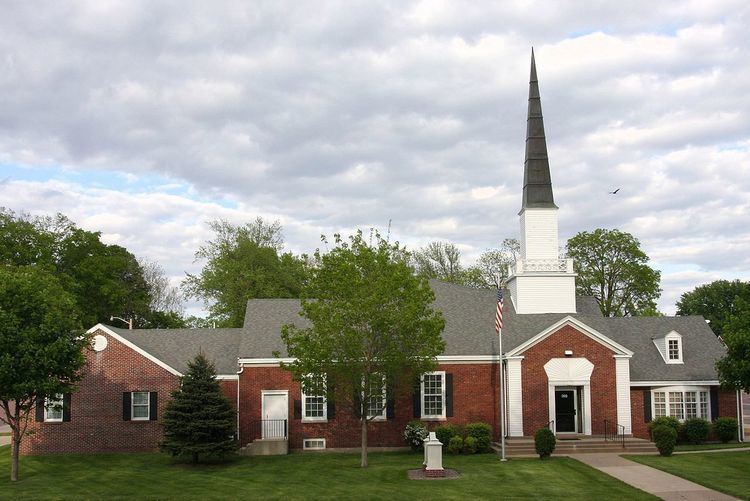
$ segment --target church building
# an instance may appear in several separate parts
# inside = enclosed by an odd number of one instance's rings
[[[697,417],[713,420],[723,415],[743,420],[737,392],[720,389],[714,363],[726,351],[701,316],[604,318],[594,298],[577,296],[573,261],[559,256],[558,211],[554,198],[535,63],[532,52],[524,175],[519,216],[521,248],[519,258],[511,267],[505,295],[501,354],[494,325],[496,291],[480,290],[434,280],[429,282],[435,294],[434,306],[445,317],[445,352],[437,357],[438,369],[425,375],[413,394],[390,397],[368,426],[369,444],[375,448],[404,447],[403,430],[408,422],[416,418],[428,424],[484,422],[491,424],[497,441],[503,428],[508,437],[527,437],[546,426],[558,435],[599,436],[612,432],[649,439],[647,423],[658,416],[671,416],[681,420]],[[92,327],[93,349],[88,353],[84,378],[75,394],[61,396],[62,408],[40,405],[21,448],[23,453],[152,451],[157,450],[164,407],[191,359],[200,351],[215,363],[224,392],[237,410],[237,440],[247,451],[284,452],[290,449],[346,449],[360,446],[359,420],[348,408],[338,408],[322,396],[306,395],[279,362],[287,360],[280,327],[289,322],[305,328],[297,299],[249,300],[243,328],[128,330],[100,324]]]

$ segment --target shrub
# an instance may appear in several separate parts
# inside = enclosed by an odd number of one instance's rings
[[[478,452],[478,442],[476,438],[472,436],[467,436],[464,440],[463,452],[467,454],[474,454]]]
[[[654,426],[651,431],[652,437],[657,448],[661,456],[671,456],[677,441],[677,433],[674,428],[663,424],[662,425]]]
[[[455,436],[460,436],[460,430],[458,426],[449,424],[445,425],[439,426],[433,430],[441,443],[446,446],[450,443],[451,438]]]
[[[689,443],[698,445],[706,441],[709,433],[709,424],[705,419],[699,418],[692,418],[685,421],[683,425],[682,430],[686,439]]]
[[[541,460],[551,455],[555,448],[556,442],[556,438],[550,429],[545,427],[545,428],[538,429],[534,435],[535,445],[535,449]]]
[[[467,424],[464,428],[467,437],[473,437],[476,441],[476,452],[481,453],[489,452],[491,450],[492,432],[492,428],[488,423],[478,422]]]
[[[411,448],[414,451],[418,451],[423,449],[423,443],[429,434],[427,429],[423,423],[417,420],[412,420],[406,426],[403,435],[406,442]]]
[[[680,430],[680,422],[676,418],[669,416],[664,416],[653,419],[648,425],[649,429],[652,433],[652,440],[653,438],[653,429],[658,426],[664,425],[669,427],[673,429],[677,435]]]
[[[459,436],[453,436],[450,440],[448,446],[448,451],[452,454],[458,454],[462,451],[464,444],[464,440]]]
[[[735,418],[727,417],[721,417],[716,419],[713,425],[714,431],[719,439],[724,443],[737,439],[738,429],[738,423]]]

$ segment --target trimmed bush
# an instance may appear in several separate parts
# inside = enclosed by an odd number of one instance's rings
[[[464,446],[464,441],[462,437],[458,436],[453,436],[450,440],[448,447],[448,451],[452,454],[460,454]]]
[[[708,437],[709,431],[709,423],[705,419],[699,418],[692,418],[685,421],[682,427],[682,432],[689,443],[697,445],[705,442]]]
[[[651,435],[656,446],[661,456],[670,456],[674,450],[677,440],[677,433],[674,428],[663,424],[662,425],[654,426],[651,430]]]
[[[556,438],[550,429],[545,427],[545,428],[538,429],[534,435],[535,445],[535,449],[541,460],[550,456],[554,450],[556,445]]]
[[[737,439],[738,433],[738,423],[735,418],[727,417],[721,417],[716,419],[713,425],[713,430],[721,442],[725,443]]]
[[[463,452],[467,454],[474,454],[478,452],[478,442],[476,438],[472,436],[468,436],[464,439]]]
[[[481,453],[485,453],[491,451],[492,432],[492,428],[489,424],[481,422],[467,424],[464,428],[467,438],[472,436],[476,441],[476,452]]]
[[[423,450],[423,443],[429,434],[427,429],[423,423],[417,420],[411,420],[406,426],[403,434],[405,442],[410,446],[413,451],[418,451]]]
[[[439,426],[433,430],[435,433],[439,441],[445,446],[449,445],[451,438],[461,435],[459,427],[451,424]]]
[[[653,419],[648,425],[649,429],[652,433],[652,440],[653,438],[653,429],[658,426],[664,425],[672,428],[677,435],[680,431],[681,424],[678,419],[670,416],[663,416]]]

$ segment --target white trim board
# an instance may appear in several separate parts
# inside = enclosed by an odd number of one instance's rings
[[[458,363],[499,363],[500,359],[499,355],[441,355],[436,357],[437,363],[449,363],[453,362]],[[257,366],[275,366],[281,363],[292,363],[297,359],[288,357],[286,358],[238,358],[238,365]]]
[[[520,345],[506,353],[506,356],[511,356],[518,355],[542,341],[563,327],[568,325],[573,327],[580,332],[612,350],[619,355],[632,356],[633,352],[582,322],[571,316],[566,316]]]
[[[700,380],[690,381],[686,380],[670,381],[666,380],[656,381],[650,380],[652,381],[630,381],[630,387],[637,386],[637,387],[644,386],[717,386],[721,383],[717,380]]]
[[[220,380],[220,381],[224,380],[231,381],[238,381],[239,379],[239,375],[237,374],[230,375],[218,374],[220,375],[216,375],[216,380]]]
[[[90,334],[97,330],[101,330],[131,349],[173,374],[182,377],[181,373],[161,360],[147,352],[130,341],[113,331],[104,324],[99,323],[86,332]]]

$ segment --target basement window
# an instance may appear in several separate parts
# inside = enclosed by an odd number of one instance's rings
[[[303,450],[322,450],[326,449],[326,438],[313,438],[309,439],[303,439]]]

